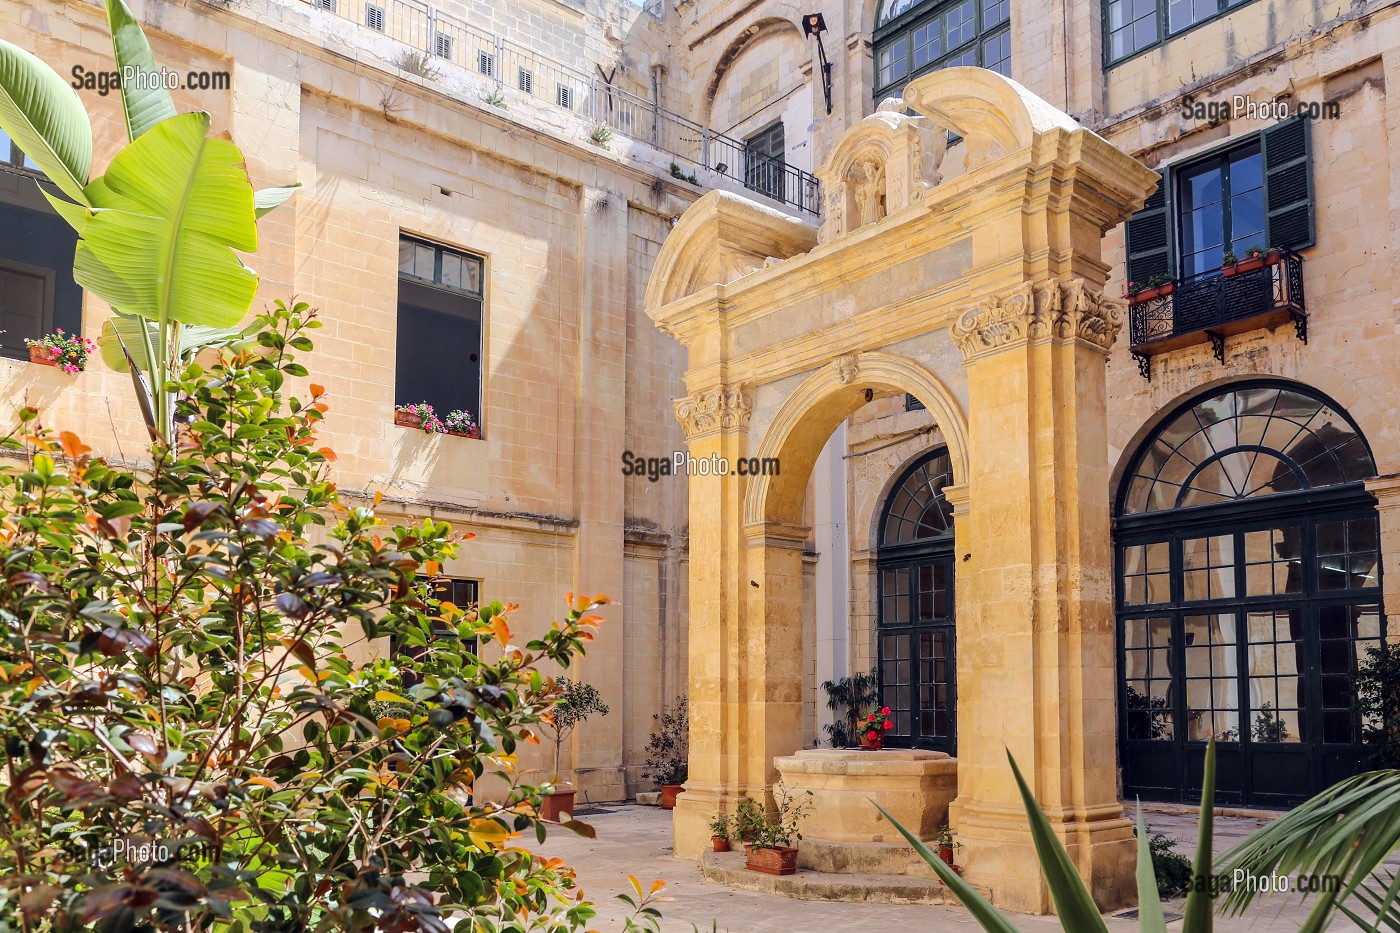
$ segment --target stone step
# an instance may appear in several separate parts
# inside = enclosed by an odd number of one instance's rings
[[[799,847],[798,867],[831,874],[905,875],[937,880],[936,874],[904,839],[896,843],[872,842],[834,842],[805,835]]]
[[[956,899],[938,880],[904,875],[833,873],[800,869],[794,875],[776,876],[749,870],[745,867],[745,853],[741,849],[725,853],[705,852],[702,859],[702,872],[708,880],[733,888],[781,895],[801,900],[840,901],[891,904],[956,904]]]

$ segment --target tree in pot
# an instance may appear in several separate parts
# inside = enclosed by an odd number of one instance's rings
[[[658,785],[661,792],[661,808],[673,809],[676,796],[684,790],[683,785],[688,775],[688,700],[684,694],[652,716],[658,727],[650,735],[647,745],[647,777]]]
[[[769,874],[784,875],[796,873],[798,844],[802,837],[799,828],[800,820],[810,811],[812,791],[808,790],[798,795],[790,791],[780,781],[774,789],[775,810],[772,816],[765,815],[756,829],[746,862],[747,869]]]
[[[719,813],[710,821],[710,827],[712,834],[712,841],[714,852],[726,852],[730,850],[730,835],[732,823],[731,817],[724,813]]]
[[[745,798],[738,804],[734,818],[734,834],[747,848],[751,845],[760,826],[766,818],[764,811],[757,801],[750,798]]]
[[[858,744],[859,728],[858,724],[859,710],[871,707],[878,701],[878,681],[874,670],[868,673],[859,673],[835,680],[823,682],[822,687],[827,696],[826,705],[835,715],[835,721],[824,726],[832,748],[847,748]]]
[[[557,822],[564,814],[573,814],[575,789],[570,782],[563,781],[560,769],[562,746],[578,725],[594,715],[606,716],[610,711],[595,686],[561,677],[556,680],[552,694],[555,699],[552,721],[542,723],[542,729],[553,742],[554,755],[553,772],[550,783],[553,789],[542,801],[541,818]]]

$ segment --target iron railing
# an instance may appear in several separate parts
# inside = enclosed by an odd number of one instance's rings
[[[759,194],[812,215],[819,214],[820,187],[815,175],[751,150],[743,141],[727,136],[624,89],[537,55],[533,50],[483,30],[419,0],[303,0],[310,5],[335,14],[402,43],[419,56],[424,71],[436,67],[454,67],[580,114],[583,118],[669,154],[677,161],[671,175],[706,185],[714,179],[696,175],[694,169],[727,177]]]
[[[1307,320],[1301,255],[1286,249],[1261,261],[1242,262],[1233,270],[1214,270],[1172,282],[1169,293],[1131,305],[1129,316],[1130,346],[1145,377],[1150,377],[1150,356],[1189,344],[1209,341],[1218,360],[1225,362],[1225,337],[1252,329],[1291,321],[1298,339],[1307,342]]]

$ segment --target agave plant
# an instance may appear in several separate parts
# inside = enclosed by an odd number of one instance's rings
[[[258,277],[233,251],[254,252],[257,247],[256,219],[288,198],[296,185],[253,192],[240,151],[225,134],[212,134],[209,113],[177,113],[141,27],[123,0],[105,0],[117,69],[138,79],[121,82],[120,91],[129,142],[114,158],[103,175],[92,177],[93,136],[89,118],[75,92],[57,73],[28,51],[0,39],[0,126],[68,199],[57,197],[40,188],[57,213],[79,233],[73,272],[77,283],[106,301],[118,316],[102,333],[103,359],[119,370],[129,370],[152,438],[168,442],[172,430],[173,396],[165,387],[179,363],[204,346],[233,340],[254,299]]]
[[[1021,774],[1013,756],[1007,755],[1025,806],[1034,843],[1062,928],[1073,933],[1108,933],[1107,926],[1092,897]],[[988,933],[1017,933],[1017,927],[1011,923],[957,873],[880,806],[876,805]],[[1139,903],[1139,929],[1145,933],[1166,933],[1167,929],[1151,859],[1148,837],[1139,807],[1137,818],[1138,860],[1136,878]],[[1198,842],[1193,879],[1212,878],[1213,805],[1215,776],[1215,749],[1213,740],[1207,747],[1200,814]],[[1209,933],[1212,929],[1212,884],[1192,884],[1184,909],[1183,933]]]
[[[1310,874],[1314,877],[1338,879],[1335,885],[1324,885],[1302,931],[1324,930],[1334,911],[1343,914],[1363,929],[1400,931],[1400,878],[1380,865],[1400,844],[1400,769],[1364,773],[1341,782],[1304,803],[1233,848],[1222,857],[1223,872],[1244,871],[1254,875]],[[1246,885],[1232,889],[1224,899],[1223,906],[1236,915],[1249,907],[1255,892]]]

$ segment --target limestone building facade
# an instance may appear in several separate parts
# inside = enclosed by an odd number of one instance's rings
[[[652,713],[688,687],[689,538],[685,479],[623,475],[622,454],[665,459],[688,444],[671,402],[686,397],[686,351],[645,314],[645,292],[673,224],[708,189],[730,190],[822,232],[888,215],[886,166],[852,164],[841,177],[819,177],[844,134],[920,74],[971,64],[1007,75],[1162,176],[1144,210],[1108,235],[1101,258],[1110,294],[1163,277],[1172,290],[1124,308],[1125,330],[1107,355],[1105,468],[1110,471],[1118,763],[1124,793],[1187,801],[1207,735],[1222,742],[1222,798],[1249,805],[1288,805],[1356,766],[1358,717],[1342,683],[1400,605],[1400,428],[1396,428],[1395,171],[1390,162],[1400,120],[1385,91],[1400,63],[1400,10],[1384,0],[1050,0],[820,0],[807,7],[788,0],[473,0],[149,0],[133,3],[163,63],[186,77],[177,104],[210,112],[244,149],[255,184],[303,183],[298,195],[263,222],[257,267],[265,299],[295,294],[323,309],[314,371],[332,395],[325,439],[338,453],[341,486],[408,515],[434,514],[478,535],[446,571],[454,599],[498,598],[522,604],[521,626],[545,625],[566,590],[606,592],[620,600],[580,673],[602,689],[614,712],[580,730],[569,764],[592,799],[621,799],[638,790]],[[820,681],[875,669],[902,741],[957,753],[958,739],[958,567],[944,425],[902,393],[877,393],[824,439],[804,505],[801,582],[802,744],[818,743],[828,721]],[[118,458],[143,435],[123,379],[96,365],[74,378],[22,361],[22,338],[59,327],[96,337],[105,310],[65,278],[66,233],[39,198],[22,154],[0,139],[0,268],[5,280],[0,390]],[[114,68],[99,5],[0,0],[0,34],[71,75],[98,131],[101,165],[122,139],[119,103],[95,78]],[[481,437],[430,437],[393,423],[395,404],[431,400],[475,414]],[[906,171],[950,180],[973,168],[958,138]],[[1250,268],[1223,267],[1255,247],[1281,247]]]

